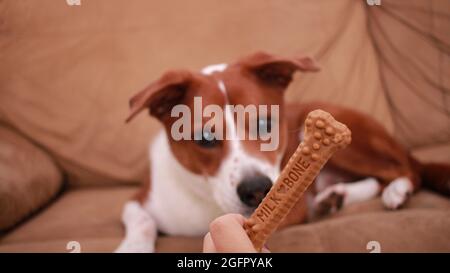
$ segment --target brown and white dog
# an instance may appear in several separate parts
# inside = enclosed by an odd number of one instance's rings
[[[153,252],[157,231],[173,235],[205,235],[212,220],[225,213],[239,213],[248,216],[260,202],[301,140],[303,123],[308,112],[320,108],[333,114],[336,119],[348,125],[352,132],[353,142],[349,147],[335,155],[321,172],[311,190],[298,204],[282,225],[302,222],[309,216],[326,213],[350,204],[370,199],[381,193],[383,204],[390,209],[397,209],[405,203],[409,195],[418,189],[423,177],[427,175],[441,191],[449,192],[450,167],[443,165],[424,165],[413,159],[406,150],[389,135],[381,125],[362,113],[323,103],[285,105],[283,95],[295,72],[314,72],[320,70],[310,57],[285,58],[258,52],[229,65],[224,64],[209,66],[197,73],[184,70],[169,71],[130,100],[131,112],[128,121],[144,109],[149,109],[151,115],[159,119],[164,127],[150,146],[150,178],[133,200],[126,203],[122,216],[126,229],[126,236],[116,252]],[[219,125],[233,137],[223,140],[205,137],[200,129],[201,137],[196,140],[175,140],[171,134],[171,128],[176,120],[170,112],[177,105],[185,105],[190,108],[194,108],[194,97],[201,97],[204,105],[217,105],[224,109],[223,123]],[[277,149],[266,151],[259,149],[262,139],[247,140],[236,137],[236,118],[226,109],[225,105],[279,105],[278,124],[269,124],[268,129],[274,127],[278,129]],[[202,124],[192,124],[192,135],[197,134]],[[206,123],[209,119],[202,116],[201,123]],[[265,123],[273,120],[263,117]]]

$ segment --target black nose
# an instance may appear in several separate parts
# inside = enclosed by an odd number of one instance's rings
[[[243,179],[237,188],[237,192],[240,199],[243,203],[251,207],[256,207],[262,200],[269,191],[272,185],[271,179],[266,176],[254,176]]]

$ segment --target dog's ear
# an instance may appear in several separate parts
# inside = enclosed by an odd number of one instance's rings
[[[187,89],[193,80],[193,76],[189,71],[181,70],[176,70],[167,72],[157,80],[138,93],[130,99],[130,106],[131,112],[125,122],[128,122],[144,109],[149,107],[150,114],[160,119],[165,114],[171,111],[172,107],[180,103],[184,97]]]
[[[320,70],[320,68],[312,58],[308,56],[287,58],[273,55],[263,52],[257,52],[240,60],[239,63],[256,75],[263,83],[276,87],[286,88],[292,80],[293,73],[297,71],[308,72],[316,72]]]

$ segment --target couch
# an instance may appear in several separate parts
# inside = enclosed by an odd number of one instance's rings
[[[208,64],[233,61],[238,57],[259,50],[285,55],[307,54],[315,57],[322,68],[320,73],[296,75],[286,94],[287,101],[328,101],[370,114],[384,125],[388,131],[420,160],[450,163],[450,23],[450,2],[437,0],[382,0],[380,5],[370,5],[373,1],[345,0],[287,1],[264,1],[252,0],[236,2],[214,0],[184,1],[158,1],[80,0],[80,5],[67,5],[73,1],[57,0],[3,0],[0,6],[0,252],[70,252],[69,242],[79,242],[82,252],[112,252],[125,234],[120,219],[122,206],[134,193],[148,171],[147,152],[149,142],[161,126],[143,113],[130,124],[125,124],[129,98],[169,68],[199,69]],[[374,240],[381,252],[450,252],[450,202],[448,198],[423,188],[399,211],[385,211],[379,198],[351,206],[317,221],[289,227],[275,233],[268,242],[272,252],[370,252]],[[156,247],[157,252],[201,252],[202,238],[159,236]]]

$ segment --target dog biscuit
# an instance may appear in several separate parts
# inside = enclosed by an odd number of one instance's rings
[[[299,199],[318,174],[320,170],[332,155],[336,151],[345,147],[351,142],[351,131],[343,124],[335,120],[332,115],[322,110],[314,110],[308,114],[305,123],[304,138],[282,171],[274,185],[250,217],[243,225],[256,250],[260,252],[263,245],[271,234],[275,230]]]

